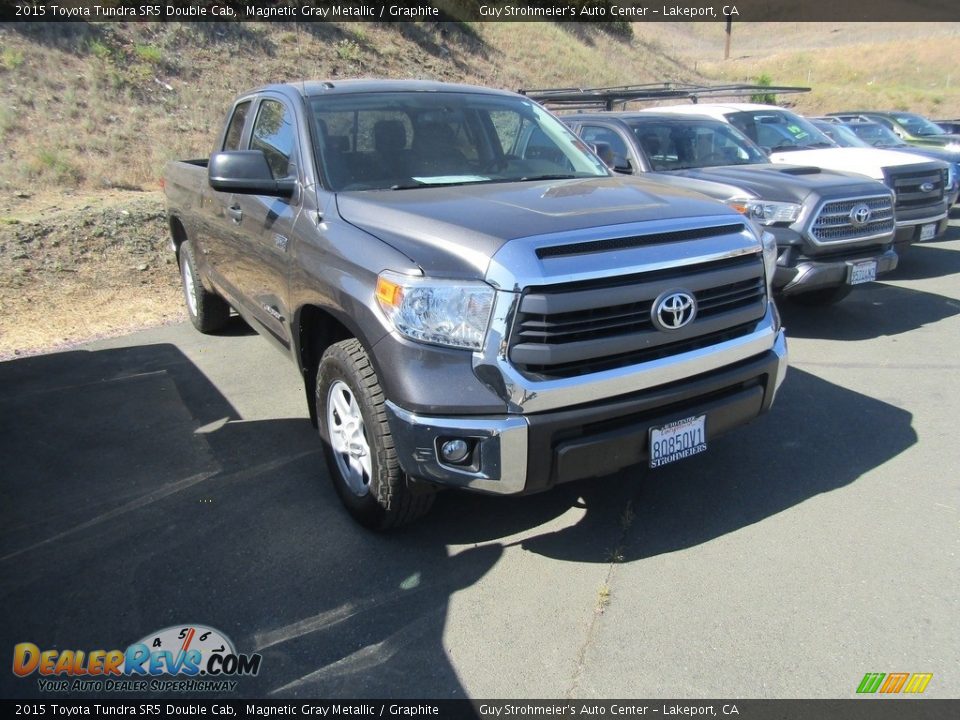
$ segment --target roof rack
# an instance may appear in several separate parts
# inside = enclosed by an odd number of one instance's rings
[[[566,109],[592,109],[613,110],[616,105],[624,105],[628,103],[670,99],[687,99],[695,103],[701,98],[734,97],[761,94],[792,94],[809,92],[812,88],[792,86],[774,86],[746,84],[702,85],[684,83],[667,82],[634,85],[588,88],[522,89],[520,93],[548,107],[562,107]]]

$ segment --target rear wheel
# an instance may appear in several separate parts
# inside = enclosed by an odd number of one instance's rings
[[[229,319],[230,309],[228,303],[215,293],[206,290],[203,286],[197,271],[192,244],[188,241],[184,241],[179,250],[180,267],[185,303],[189,318],[196,329],[203,333],[212,333],[222,328]]]
[[[323,355],[318,368],[315,399],[320,432],[332,481],[339,497],[348,511],[359,524],[372,529],[384,530],[408,524],[425,514],[433,504],[434,494],[429,488],[412,490],[400,466],[387,420],[384,394],[366,352],[357,340],[351,339],[332,344]]]
[[[852,286],[846,285],[811,291],[790,296],[790,300],[796,303],[809,306],[818,306],[831,305],[839,302],[848,296],[852,290]]]

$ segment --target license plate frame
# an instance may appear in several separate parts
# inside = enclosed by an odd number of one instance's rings
[[[875,281],[877,277],[877,260],[869,260],[867,261],[852,262],[848,263],[847,282],[848,285],[855,285]]]
[[[919,237],[920,242],[931,240],[936,236],[937,223],[929,223],[921,226]]]
[[[654,469],[707,451],[706,428],[707,413],[692,416],[648,428],[649,468]]]

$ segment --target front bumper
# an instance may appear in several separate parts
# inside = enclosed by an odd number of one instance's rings
[[[779,330],[770,350],[736,364],[652,389],[575,407],[534,414],[473,417],[427,417],[411,413],[387,401],[387,415],[401,467],[411,477],[437,484],[496,494],[524,494],[542,491],[562,482],[605,475],[647,460],[649,427],[706,412],[708,440],[761,414],[769,408],[787,370],[787,347],[783,330]],[[441,460],[440,445],[449,438],[471,439],[474,449],[469,467],[452,465]]]
[[[846,285],[850,263],[876,259],[878,276],[894,270],[898,263],[898,256],[894,248],[890,247],[878,254],[874,251],[867,251],[861,255],[853,251],[837,257],[820,260],[801,256],[787,259],[787,265],[778,265],[775,272],[773,286],[775,291],[786,296],[814,290]]]
[[[894,241],[895,245],[902,249],[911,244],[919,242],[922,229],[925,225],[935,224],[936,228],[933,239],[938,239],[945,233],[949,222],[947,205],[945,200],[943,210],[936,214],[918,218],[912,218],[903,213],[898,213]]]

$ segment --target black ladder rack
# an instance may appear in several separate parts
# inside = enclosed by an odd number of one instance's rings
[[[615,106],[635,102],[676,99],[696,102],[701,98],[740,97],[761,94],[792,94],[809,92],[812,88],[792,86],[774,86],[747,84],[700,85],[685,83],[666,82],[632,85],[590,88],[520,89],[520,93],[548,107],[583,110],[613,110]]]

